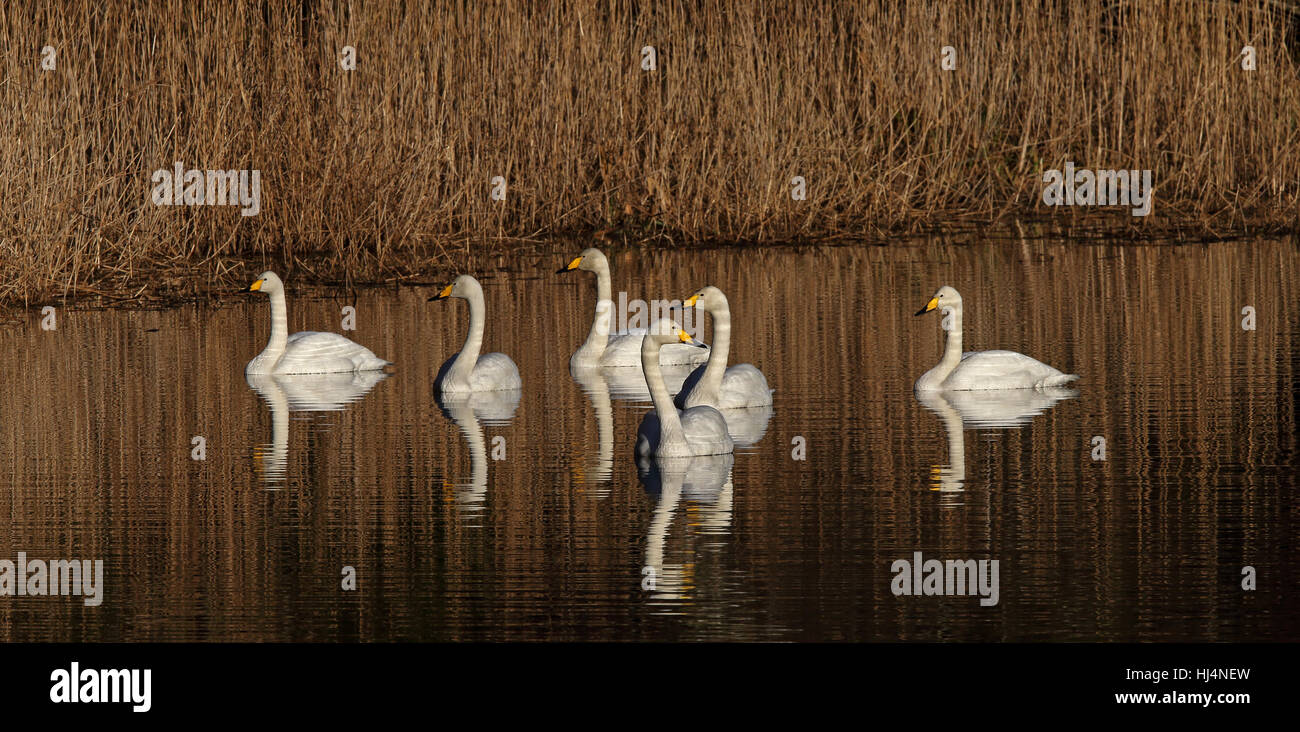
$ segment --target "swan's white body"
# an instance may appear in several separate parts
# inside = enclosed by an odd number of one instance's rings
[[[246,375],[301,374],[337,373],[380,370],[390,363],[377,357],[368,349],[336,333],[307,331],[288,335],[287,308],[282,282],[274,273],[267,271],[260,276],[248,290],[262,292],[270,296],[272,323],[271,333],[266,348],[246,365]]]
[[[579,270],[591,271],[596,275],[597,299],[595,315],[588,337],[582,346],[571,355],[570,369],[590,366],[639,368],[642,341],[648,330],[638,328],[611,334],[613,315],[615,307],[611,297],[611,277],[607,258],[597,249],[590,247],[560,272]],[[699,364],[707,358],[706,350],[671,342],[662,348],[661,364]]]
[[[915,384],[916,391],[951,391],[1025,389],[1042,389],[1064,385],[1078,379],[1078,375],[1065,373],[1021,353],[1004,350],[962,352],[962,299],[955,289],[944,286],[917,315],[937,309],[950,310],[950,327],[947,332],[944,354],[939,363],[920,377]]]
[[[713,321],[713,341],[707,362],[695,370],[687,379],[675,400],[678,407],[711,406],[718,409],[737,409],[772,405],[772,392],[762,372],[752,364],[740,364],[728,367],[730,324],[729,304],[727,298],[718,288],[710,286],[684,301],[684,307],[700,308],[711,314]]]
[[[521,380],[517,367],[509,357],[502,353],[480,354],[485,326],[485,303],[481,287],[475,278],[468,275],[461,275],[438,296],[432,299],[455,297],[467,300],[469,307],[469,329],[461,350],[442,365],[435,380],[435,386],[440,393],[449,394],[502,390],[521,389]]]
[[[729,434],[737,448],[747,448],[756,445],[765,435],[773,413],[773,408],[770,404],[764,406],[737,408],[725,408],[719,409],[727,424]]]
[[[663,344],[672,342],[697,343],[674,323],[667,319],[658,321],[643,339],[641,354],[642,368],[655,410],[646,415],[639,428],[636,449],[637,456],[680,457],[727,454],[733,452],[734,444],[728,432],[726,420],[716,408],[705,406],[693,407],[679,411],[673,403],[664,383],[658,358]]]

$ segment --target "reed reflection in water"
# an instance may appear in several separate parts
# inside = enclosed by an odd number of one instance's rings
[[[1296,242],[1263,240],[1187,246],[935,239],[897,245],[607,252],[630,298],[680,297],[710,283],[726,291],[734,315],[730,360],[758,365],[775,391],[771,412],[753,415],[753,437],[724,470],[637,465],[632,453],[645,385],[626,373],[570,374],[567,358],[586,336],[595,302],[589,283],[552,276],[564,254],[466,261],[483,283],[493,323],[484,348],[511,354],[525,387],[504,404],[438,403],[431,379],[467,332],[463,310],[428,306],[429,287],[292,292],[290,329],[338,329],[342,305],[355,306],[357,330],[346,335],[397,364],[381,384],[246,382],[242,367],[267,338],[266,304],[250,300],[142,311],[60,309],[57,331],[43,331],[36,311],[0,331],[0,347],[12,361],[0,400],[0,557],[103,558],[107,585],[103,606],[88,609],[72,598],[0,598],[0,638],[7,640],[474,640],[478,639],[1165,640],[1296,639],[1295,529],[1297,314],[1292,305],[1300,280]],[[962,291],[967,349],[1010,348],[1082,376],[1072,396],[917,398],[911,383],[939,359],[943,333],[911,312],[942,283]],[[917,551],[936,557],[1001,560],[1001,602],[984,609],[972,598],[894,597],[889,563]],[[1256,567],[1258,590],[1240,590],[1243,566]],[[343,567],[357,570],[357,590],[340,589]],[[194,436],[206,438],[206,460],[190,459]],[[1256,309],[1256,331],[1240,327],[1245,305]],[[1091,459],[1096,436],[1106,439],[1106,460]]]

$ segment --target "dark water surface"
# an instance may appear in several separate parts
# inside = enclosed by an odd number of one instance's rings
[[[0,557],[103,559],[104,604],[90,608],[74,597],[0,597],[0,640],[498,640],[531,639],[1012,640],[1297,640],[1297,370],[1300,366],[1300,259],[1295,242],[1259,241],[1183,246],[938,240],[888,247],[784,248],[653,252],[610,250],[615,298],[680,298],[713,283],[731,298],[733,361],[757,364],[776,391],[772,412],[745,415],[748,444],[734,455],[640,475],[631,450],[645,403],[636,377],[571,377],[567,359],[585,337],[596,298],[590,274],[553,275],[576,251],[510,259],[507,268],[479,270],[488,301],[487,348],[511,355],[525,385],[519,396],[438,405],[431,379],[465,337],[465,302],[426,302],[433,288],[370,289],[348,294],[291,290],[290,329],[340,330],[343,305],[356,306],[354,339],[398,365],[390,376],[245,380],[243,369],[270,332],[265,297],[161,311],[57,311],[57,330],[44,330],[35,310],[0,330],[9,365],[0,400]],[[944,283],[964,295],[966,349],[1015,349],[1082,377],[1075,393],[916,398],[910,386],[941,354],[939,317],[912,315]],[[982,608],[976,597],[894,596],[892,562],[920,551],[926,558],[999,560],[999,603]],[[356,568],[357,590],[340,589],[347,566]],[[1257,590],[1240,588],[1246,565],[1257,573]],[[1256,330],[1242,330],[1245,306],[1255,308]],[[1105,439],[1106,460],[1094,460],[1094,436]],[[196,435],[204,438],[205,460],[192,459]]]

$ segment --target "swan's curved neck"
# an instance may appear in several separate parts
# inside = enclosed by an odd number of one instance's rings
[[[659,359],[661,344],[647,335],[642,341],[641,356],[643,370],[651,397],[660,422],[660,446],[675,442],[685,442],[684,434],[679,415],[663,379]]]
[[[288,334],[287,307],[284,291],[277,291],[270,294],[271,312],[271,331],[267,346],[263,352],[263,357],[270,361],[270,365],[274,365],[286,350]]]
[[[607,265],[602,264],[595,270],[597,290],[596,313],[588,337],[582,348],[589,351],[598,356],[603,353],[607,345],[612,323],[613,305],[611,298],[611,284],[610,273]]]
[[[944,377],[957,367],[961,360],[962,350],[962,308],[960,302],[952,308],[952,313],[943,313],[942,317],[951,319],[951,327],[947,332],[944,353],[938,367]]]
[[[473,292],[465,298],[469,307],[469,326],[467,336],[455,362],[448,372],[448,380],[455,383],[468,386],[472,372],[480,354],[485,324],[485,302],[481,292]]]
[[[716,399],[727,367],[729,352],[730,320],[729,304],[724,298],[718,307],[707,309],[713,320],[713,327],[711,349],[701,381],[708,394]]]

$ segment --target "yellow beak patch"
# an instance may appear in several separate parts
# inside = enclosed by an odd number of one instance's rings
[[[925,312],[932,311],[938,307],[938,297],[933,297],[927,304],[925,308]]]
[[[566,268],[568,270],[574,270],[578,268],[582,260],[582,256],[578,256],[571,261]]]
[[[249,286],[249,291],[259,291],[264,283],[264,280],[258,279]]]
[[[453,288],[453,285],[448,285],[440,292],[439,297],[444,298],[449,297]]]
[[[697,303],[700,298],[700,294],[697,294],[692,296],[683,303],[683,307],[694,307]]]
[[[692,338],[686,331],[682,330],[683,331],[679,331],[679,341],[683,343],[690,343],[694,340]]]

